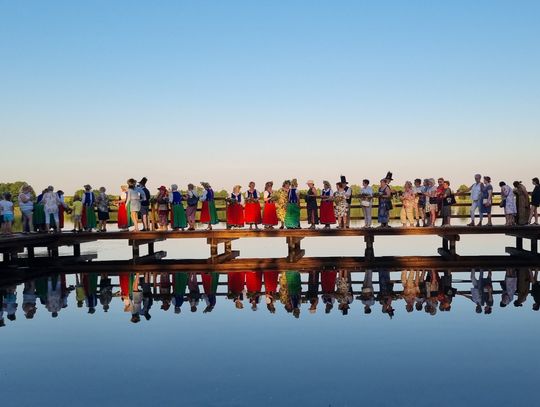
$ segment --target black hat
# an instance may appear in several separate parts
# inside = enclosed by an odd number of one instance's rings
[[[385,177],[385,179],[387,179],[389,181],[393,181],[393,177],[392,179],[393,175],[392,172],[388,171]]]
[[[348,184],[348,183],[345,176],[343,175],[341,175],[340,178],[340,182],[344,184]]]

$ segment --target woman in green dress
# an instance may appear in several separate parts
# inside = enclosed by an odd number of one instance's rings
[[[300,229],[300,212],[298,188],[298,184],[296,179],[291,180],[291,187],[288,192],[288,200],[285,218],[285,226],[289,229]]]
[[[43,190],[41,194],[37,196],[36,203],[34,207],[33,219],[33,226],[35,231],[44,231],[45,225],[45,216],[44,205],[42,201],[43,196],[48,190]]]

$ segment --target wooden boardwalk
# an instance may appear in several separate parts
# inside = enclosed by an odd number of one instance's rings
[[[0,238],[0,252],[4,255],[0,268],[8,270],[18,266],[31,267],[68,267],[72,264],[91,270],[133,269],[174,271],[181,270],[244,270],[336,268],[359,269],[383,267],[391,269],[414,268],[452,269],[481,267],[488,268],[523,267],[540,267],[540,257],[538,252],[539,226],[504,226],[482,227],[453,226],[449,227],[409,228],[378,228],[322,229],[228,230],[224,229],[187,231],[169,231],[88,233],[32,234]],[[375,255],[375,238],[384,236],[400,239],[417,236],[438,236],[441,240],[441,246],[433,249],[439,256],[411,256],[379,257]],[[358,257],[305,257],[305,252],[301,247],[302,240],[308,238],[330,239],[334,237],[363,237],[364,247],[359,247]],[[500,256],[458,256],[457,245],[462,235],[501,235],[515,238],[515,246],[502,248]],[[288,248],[287,258],[256,259],[239,258],[240,252],[231,249],[233,240],[246,239],[283,238]],[[205,239],[210,251],[208,259],[165,259],[166,253],[155,248],[156,243],[172,239]],[[107,240],[123,240],[132,247],[132,259],[128,261],[95,261],[96,255],[82,255],[81,244]],[[73,256],[59,256],[59,247],[73,247]],[[35,248],[46,248],[48,256],[44,257],[35,256]],[[142,255],[140,247],[146,247],[146,254]],[[530,242],[525,246],[524,241]]]

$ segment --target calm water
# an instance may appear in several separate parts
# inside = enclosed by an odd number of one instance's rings
[[[540,312],[533,312],[528,270],[492,272],[492,297],[487,271],[479,284],[481,314],[471,299],[471,273],[417,272],[409,275],[419,280],[419,294],[412,283],[404,294],[400,273],[379,270],[368,273],[299,273],[292,270],[284,273],[184,274],[132,275],[52,275],[15,286],[2,286],[3,305],[0,338],[2,406],[67,405],[184,405],[225,406],[272,405],[355,406],[366,403],[377,406],[410,405],[534,405]],[[509,292],[515,282],[517,289],[507,307],[501,308],[501,281],[506,281]],[[408,312],[407,301],[414,310]],[[522,306],[513,306],[516,299]],[[374,282],[371,292],[369,278]]]

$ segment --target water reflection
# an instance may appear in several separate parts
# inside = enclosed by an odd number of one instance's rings
[[[242,310],[246,307],[255,312],[284,313],[295,318],[316,313],[348,315],[352,313],[370,314],[378,311],[391,319],[402,313],[423,312],[432,316],[452,310],[452,302],[457,295],[471,301],[470,311],[490,315],[495,308],[502,309],[508,306],[523,307],[531,295],[532,310],[540,310],[540,286],[537,269],[509,269],[503,272],[474,270],[467,273],[429,270],[406,270],[399,272],[380,270],[360,272],[340,271],[255,271],[220,273],[215,272],[139,273],[99,274],[79,273],[74,275],[56,274],[27,281],[20,285],[3,286],[0,290],[1,307],[0,314],[0,326],[15,322],[19,313],[26,319],[33,319],[37,312],[44,312],[57,319],[68,305],[69,296],[74,291],[76,307],[93,314],[99,311],[108,312],[111,307],[117,307],[127,314],[126,322],[150,321],[154,312],[183,313],[210,313],[218,306]],[[17,296],[22,288],[22,299]],[[68,279],[75,284],[67,284]]]

